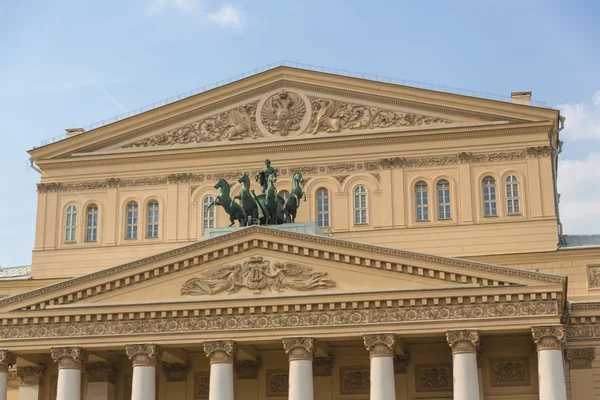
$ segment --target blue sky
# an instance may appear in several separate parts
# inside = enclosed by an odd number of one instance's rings
[[[504,95],[512,91],[531,90],[535,99],[562,110],[568,121],[562,135],[565,145],[560,164],[561,209],[566,233],[591,233],[600,231],[600,208],[596,206],[600,193],[600,30],[596,20],[600,13],[600,3],[593,1],[514,0],[432,1],[291,1],[253,0],[224,2],[204,0],[54,1],[21,0],[0,2],[0,126],[3,142],[0,148],[0,267],[30,263],[34,235],[38,174],[29,168],[27,151],[49,137],[64,133],[65,128],[80,127],[282,59]]]

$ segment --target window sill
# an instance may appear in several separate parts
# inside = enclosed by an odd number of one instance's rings
[[[63,244],[68,245],[78,244],[77,243],[77,241],[64,241]]]
[[[507,217],[516,217],[523,216],[523,214],[521,213],[507,213]]]
[[[424,219],[426,220],[416,220],[415,223],[419,223],[432,222],[428,219]]]
[[[490,215],[488,216],[484,215],[483,218],[499,218],[499,215]]]

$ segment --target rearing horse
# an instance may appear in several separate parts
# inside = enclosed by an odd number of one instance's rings
[[[243,186],[240,190],[238,194],[231,201],[232,208],[236,199],[240,200],[241,206],[243,210],[244,214],[244,226],[250,226],[253,222],[253,220],[258,218],[258,207],[250,191],[250,180],[247,174],[243,173],[238,180],[238,182],[243,184]]]
[[[227,181],[222,178],[220,178],[214,186],[214,189],[221,189],[220,194],[215,199],[208,207],[209,208],[214,205],[218,206],[222,206],[229,216],[231,224],[228,226],[234,226],[236,219],[242,227],[245,222],[245,215],[244,211],[240,205],[232,201],[230,194],[230,186]]]
[[[304,201],[306,201],[305,194],[300,184],[304,182],[304,180],[301,172],[297,171],[294,175],[292,179],[292,187],[290,195],[285,203],[285,208],[289,217],[289,222],[294,223],[298,208],[299,208],[300,201],[304,196]]]
[[[266,213],[266,225],[285,223],[289,218],[286,210],[283,204],[283,199],[277,195],[277,191],[275,184],[277,179],[275,174],[270,174],[267,180],[267,188],[264,195],[264,206]]]

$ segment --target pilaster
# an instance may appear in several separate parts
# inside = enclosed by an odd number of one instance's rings
[[[120,372],[120,368],[116,363],[108,362],[89,362],[85,364],[85,370],[88,374],[87,395],[87,400],[114,400],[116,395],[115,390],[116,378]]]

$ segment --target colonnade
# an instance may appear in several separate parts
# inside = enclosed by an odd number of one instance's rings
[[[566,390],[562,349],[564,334],[563,325],[531,328],[532,336],[537,349],[540,398],[546,400],[566,400]],[[475,329],[447,330],[446,339],[451,349],[453,361],[454,400],[482,400],[476,356],[481,334]],[[370,400],[395,400],[394,367],[394,358],[396,347],[396,335],[391,333],[364,334],[363,341],[370,358]],[[289,355],[289,400],[313,400],[313,362],[316,346],[315,339],[310,337],[291,337],[282,339],[283,350]],[[234,364],[237,352],[236,343],[231,340],[204,341],[204,351],[210,362],[210,377],[209,400],[234,400]],[[157,344],[140,343],[126,346],[125,353],[132,360],[133,370],[131,400],[156,399],[156,366],[162,355],[161,349]],[[88,351],[78,346],[67,346],[51,348],[51,357],[59,366],[57,400],[79,400],[81,396],[81,372],[88,358]],[[17,367],[17,375],[22,372],[19,400],[40,400],[39,379],[45,367],[41,366],[34,367]],[[0,400],[7,400],[8,367],[16,362],[16,356],[7,349],[0,349]],[[119,371],[107,371],[114,376]],[[24,368],[29,368],[26,375]]]

